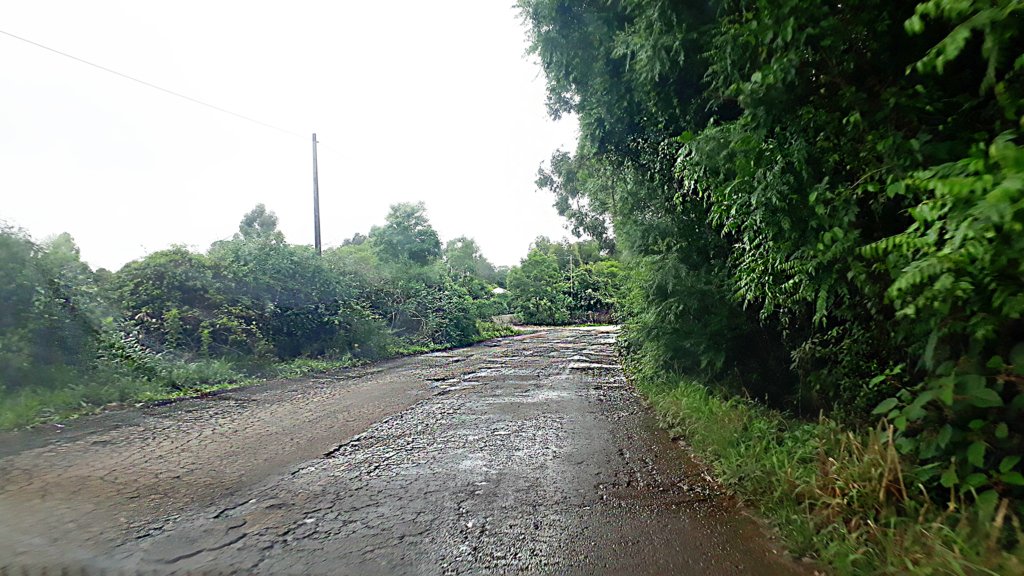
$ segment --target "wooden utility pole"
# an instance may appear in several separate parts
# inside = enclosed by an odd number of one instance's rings
[[[314,220],[315,248],[318,255],[322,254],[321,243],[319,206],[318,179],[317,156],[317,144],[316,135],[314,132],[312,136],[313,156],[313,188],[314,210]]]

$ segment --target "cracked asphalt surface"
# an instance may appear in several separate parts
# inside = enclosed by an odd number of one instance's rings
[[[319,378],[273,382],[158,407],[109,413],[35,431],[0,436],[0,566],[133,573],[369,574],[808,574],[807,568],[786,561],[770,544],[760,526],[723,495],[706,472],[654,425],[652,416],[625,381],[613,353],[615,328],[553,328],[463,349],[395,360]]]

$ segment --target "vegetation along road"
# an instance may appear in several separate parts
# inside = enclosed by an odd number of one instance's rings
[[[549,195],[573,238],[537,237],[516,266],[488,260],[476,240],[447,227],[514,220],[489,201],[522,202],[529,190],[509,195],[479,177],[479,202],[442,203],[444,234],[432,226],[425,202],[394,202],[382,221],[330,234],[343,243],[324,249],[287,240],[272,209],[261,202],[242,216],[235,234],[198,246],[220,232],[182,225],[181,243],[108,269],[93,269],[70,233],[118,221],[80,218],[72,231],[40,239],[0,218],[0,430],[37,427],[0,438],[0,559],[23,563],[187,572],[194,567],[265,573],[772,573],[818,566],[834,575],[1024,575],[1024,0],[707,0],[515,0],[531,59],[542,67],[547,113],[579,126],[574,146],[556,149],[537,171],[536,187]],[[764,519],[798,564],[787,565],[673,443],[678,436],[726,492]],[[396,198],[449,185],[422,175],[411,189],[402,178],[379,179],[354,193]],[[439,353],[513,332],[493,319],[510,314],[518,323],[552,327],[487,345]],[[211,398],[67,421],[113,404],[131,407],[199,393]],[[256,379],[273,381],[221,394],[212,390]],[[606,322],[622,326],[615,331],[561,327]],[[483,143],[488,161],[505,156]],[[273,378],[333,374],[303,381]],[[505,165],[479,174],[512,174]]]
[[[770,546],[759,526],[719,493],[714,483],[665,433],[653,429],[650,414],[625,382],[612,349],[616,328],[551,328],[462,349],[388,361],[328,377],[279,381],[142,410],[107,413],[33,431],[7,434],[0,445],[0,556],[14,569],[122,570],[126,573],[185,573],[191,570],[247,573],[450,574],[473,573],[712,574],[788,574],[808,572],[788,562]]]

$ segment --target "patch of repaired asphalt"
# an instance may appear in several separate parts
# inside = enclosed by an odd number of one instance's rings
[[[449,362],[427,372],[433,396],[381,421],[316,458],[204,507],[138,525],[133,535],[93,561],[98,567],[180,574],[199,569],[227,573],[282,574],[767,574],[801,573],[797,567],[779,558],[756,525],[723,497],[710,477],[653,425],[652,418],[625,381],[612,352],[615,332],[608,329],[560,329],[500,342],[466,372],[453,371]]]

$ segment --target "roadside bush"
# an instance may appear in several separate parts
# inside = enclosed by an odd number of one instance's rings
[[[68,235],[59,236],[44,247],[33,243],[25,233],[0,222],[0,309],[0,389],[14,390],[32,386],[63,386],[74,379],[75,370],[90,367],[96,357],[98,328],[88,313],[96,300],[89,269],[78,259],[77,249]]]
[[[253,353],[266,344],[256,324],[255,310],[243,307],[239,299],[233,296],[235,291],[223,265],[205,255],[193,253],[181,246],[151,254],[140,260],[130,262],[115,274],[112,287],[119,300],[126,320],[143,345],[153,350],[180,349],[196,354]],[[248,345],[243,348],[237,348],[242,341]],[[248,315],[247,322],[239,318]]]
[[[591,241],[554,243],[545,237],[539,237],[533,244],[527,257],[509,271],[506,280],[510,309],[524,324],[559,325],[583,322],[608,321],[614,317],[619,307],[624,279],[619,263],[607,256],[603,256],[597,242]]]
[[[488,294],[481,298],[477,298],[472,300],[473,309],[472,313],[475,318],[487,321],[494,317],[511,313],[511,294],[506,292],[495,294]]]
[[[215,242],[204,255],[178,245],[129,263],[116,273],[91,271],[81,260],[73,241],[66,233],[36,245],[25,232],[1,225],[0,235],[0,426],[8,427],[64,417],[113,402],[138,401],[237,384],[256,377],[303,374],[315,369],[329,370],[405,353],[473,343],[481,338],[477,319],[495,309],[505,311],[508,298],[494,298],[485,277],[498,274],[469,239],[459,239],[447,256],[458,272],[441,258],[440,245],[421,205],[394,205],[386,223],[319,257],[310,246],[289,245],[277,227],[277,216],[260,204],[243,217],[232,239]]]
[[[510,325],[498,324],[491,322],[477,320],[477,327],[480,334],[479,339],[484,340],[494,338],[519,334],[520,332]]]

